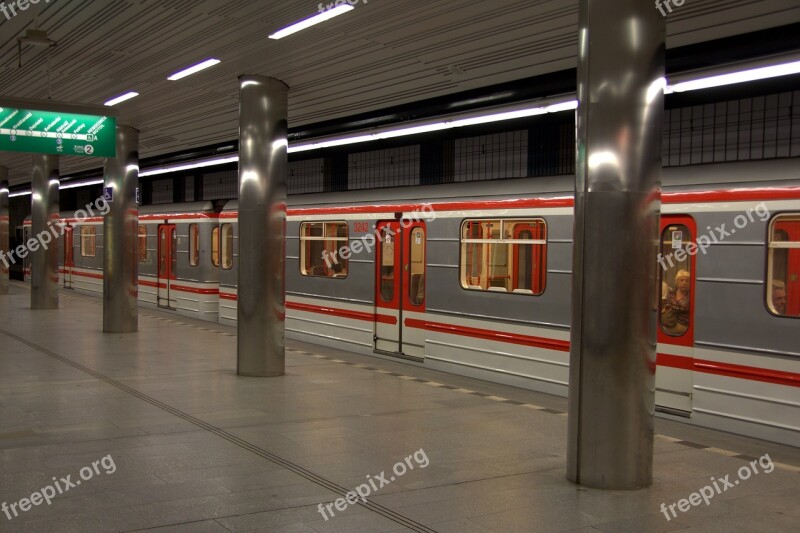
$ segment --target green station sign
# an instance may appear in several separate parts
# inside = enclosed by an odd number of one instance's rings
[[[76,156],[116,157],[116,119],[112,117],[0,107],[0,151],[4,151]]]

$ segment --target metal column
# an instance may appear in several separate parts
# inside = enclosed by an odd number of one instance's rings
[[[8,257],[9,247],[9,193],[8,168],[0,166],[0,295],[5,295],[9,293],[9,273],[10,261]]]
[[[567,478],[590,487],[613,489],[638,489],[652,484],[653,434],[657,297],[656,286],[656,255],[660,206],[661,142],[665,53],[665,21],[651,3],[634,0],[580,0],[578,71],[577,148],[571,342]]]
[[[285,286],[284,281],[285,265],[286,180],[288,168],[287,141],[288,87],[279,80],[258,76],[241,76],[240,81],[239,208],[238,232],[239,269],[238,292],[238,374],[245,376],[278,376],[285,374]]]
[[[33,155],[32,188],[32,229],[31,238],[26,244],[30,252],[31,264],[31,309],[57,309],[59,305],[58,245],[54,238],[50,244],[40,245],[45,241],[36,237],[53,231],[52,226],[59,220],[59,157],[54,155]],[[62,232],[56,230],[59,238]]]
[[[138,271],[137,248],[138,206],[136,202],[136,192],[139,176],[138,131],[130,127],[118,125],[116,133],[116,157],[105,159],[105,190],[110,188],[112,195],[108,211],[104,218],[104,230],[103,331],[109,333],[129,333],[138,331]]]

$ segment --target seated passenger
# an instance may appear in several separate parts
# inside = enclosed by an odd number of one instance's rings
[[[679,270],[675,277],[675,288],[670,288],[661,311],[661,322],[663,330],[668,334],[677,336],[681,335],[688,329],[690,309],[690,275],[688,271],[684,270]]]
[[[786,315],[786,287],[784,282],[776,280],[772,284],[772,290],[771,301],[772,307],[776,314],[781,315]]]

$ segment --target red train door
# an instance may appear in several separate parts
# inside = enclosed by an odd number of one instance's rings
[[[687,250],[697,237],[696,223],[690,216],[662,216],[658,262],[659,282],[655,299],[658,303],[658,366],[656,374],[656,405],[663,410],[677,414],[689,414],[692,410],[694,338],[695,283],[696,275],[696,255],[690,255]]]
[[[800,316],[800,249],[796,248],[786,248],[785,253],[786,261],[785,265],[786,307],[785,313],[787,316],[796,317]],[[775,223],[774,232],[782,237],[782,240],[794,243],[800,242],[800,221],[796,220],[791,220],[787,221],[779,221]]]
[[[64,269],[64,287],[68,289],[73,288],[74,249],[74,228],[71,226],[64,226],[64,255],[63,259]]]
[[[159,225],[158,232],[158,306],[163,307],[172,308],[176,308],[176,300],[171,291],[171,281],[177,278],[175,276],[177,252],[177,233],[176,226],[172,224]]]
[[[424,326],[426,285],[426,227],[424,222],[416,222],[404,221],[402,227],[399,221],[385,221],[377,223],[376,232],[378,238],[376,258],[375,329],[375,347],[376,351],[422,359],[425,354],[425,330]]]

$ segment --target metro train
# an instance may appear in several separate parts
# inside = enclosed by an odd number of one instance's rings
[[[563,396],[568,393],[570,306],[573,232],[574,179],[563,176],[290,196],[287,215],[286,296],[286,333],[291,338]],[[792,445],[800,443],[800,159],[669,168],[664,170],[659,264],[652,265],[660,277],[653,304],[659,309],[656,403],[660,416]],[[220,205],[209,202],[143,207],[140,211],[138,252],[140,304],[225,324],[236,322],[238,237],[236,201]],[[98,294],[102,291],[102,219],[76,220],[73,213],[61,214],[68,229],[62,244],[61,280],[66,288]]]

